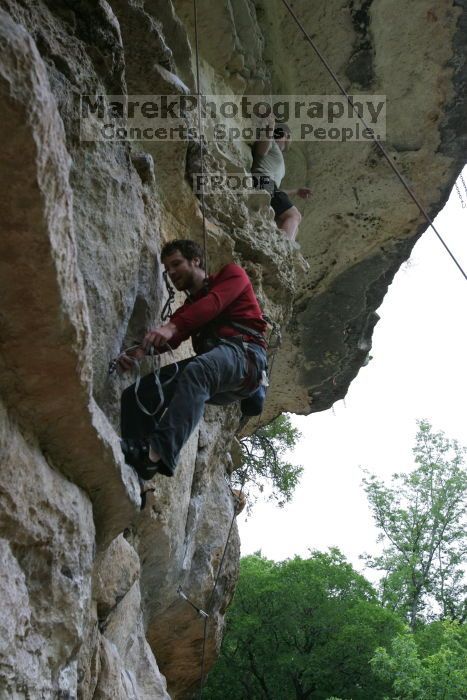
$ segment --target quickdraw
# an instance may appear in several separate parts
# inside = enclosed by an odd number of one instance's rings
[[[168,298],[161,312],[161,321],[164,322],[172,316],[173,312],[172,308],[172,304],[175,299],[175,290],[170,284],[167,271],[163,271],[163,278],[166,288],[168,294]]]
[[[108,366],[108,375],[110,376],[117,372],[119,360],[121,356],[126,354],[141,347],[142,346],[138,343],[127,348],[123,349],[117,357],[110,360]]]

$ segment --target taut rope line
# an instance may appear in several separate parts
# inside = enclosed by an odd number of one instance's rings
[[[204,180],[204,136],[202,122],[201,96],[200,87],[199,43],[198,30],[197,7],[197,0],[193,0],[194,25],[195,41],[196,67],[196,81],[198,112],[198,138],[200,146],[201,174],[201,203],[203,227],[204,262],[206,279],[208,276],[207,234],[206,226],[205,205]]]
[[[397,167],[384,147],[378,139],[372,134],[373,141],[379,149],[395,174],[428,223],[431,227],[461,273],[465,280],[467,280],[467,275],[466,273],[450,249],[447,245],[420,201]],[[306,30],[287,0],[282,0],[289,13],[320,60],[337,85],[355,114],[365,128],[369,128],[365,121],[360,115],[354,106],[352,100],[334,71],[324,56],[318,48]]]

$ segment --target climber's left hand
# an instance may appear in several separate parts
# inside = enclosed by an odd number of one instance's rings
[[[308,199],[310,198],[312,194],[312,190],[307,187],[297,188],[297,194],[300,198],[304,199]]]

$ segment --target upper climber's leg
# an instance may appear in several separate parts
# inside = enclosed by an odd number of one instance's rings
[[[276,221],[278,226],[289,240],[295,240],[298,228],[302,218],[302,216],[298,209],[294,206],[293,206],[277,216]]]

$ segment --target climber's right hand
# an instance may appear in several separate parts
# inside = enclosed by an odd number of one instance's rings
[[[129,350],[121,354],[118,358],[118,365],[119,371],[123,373],[130,370],[134,367],[136,361],[138,361],[145,357],[145,352],[142,347],[138,347],[131,350]]]
[[[271,110],[271,112],[268,116],[260,117],[254,116],[253,119],[258,135],[261,134],[260,140],[270,141],[273,137],[276,119],[274,114]]]

